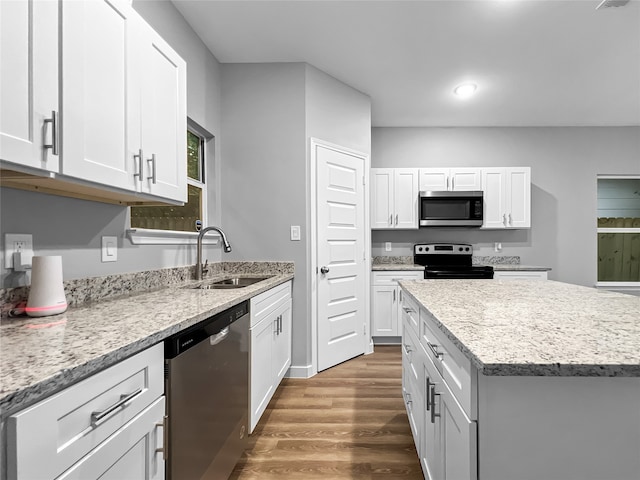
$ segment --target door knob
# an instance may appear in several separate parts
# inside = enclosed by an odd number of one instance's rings
[[[325,266],[322,266],[320,270],[322,274],[327,274],[329,272],[329,268]]]

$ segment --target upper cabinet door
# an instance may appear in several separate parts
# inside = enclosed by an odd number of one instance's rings
[[[128,107],[128,98],[131,92],[132,42],[135,38],[130,24],[137,15],[127,1],[109,0],[61,2],[62,40],[62,174],[134,192],[137,188],[135,173],[139,173],[133,158],[127,154],[129,126]]]
[[[52,111],[58,112],[58,3],[28,0],[1,0],[0,6],[0,99],[0,160],[54,172],[58,172],[58,156],[53,154],[52,148],[45,148],[44,144],[52,144],[54,130],[52,121],[45,124],[45,119],[52,119]]]
[[[507,203],[506,207],[507,215],[507,224],[509,228],[529,228],[531,225],[531,178],[530,167],[506,168],[506,195]]]
[[[371,229],[394,229],[394,169],[390,168],[371,168]]]
[[[435,168],[421,168],[419,171],[419,191],[445,191],[449,190],[449,169]]]
[[[507,222],[505,208],[506,201],[505,198],[505,173],[504,168],[498,167],[486,168],[482,169],[483,201],[484,208],[483,215],[483,228],[499,229],[506,228]]]
[[[394,205],[395,210],[394,223],[394,227],[398,229],[418,229],[418,169],[413,169],[395,169],[394,188]]]
[[[450,186],[453,191],[481,191],[481,172],[479,168],[452,168],[450,171],[451,184]]]
[[[138,39],[138,59],[136,66],[134,89],[140,93],[140,144],[138,148],[143,152],[143,167],[142,192],[182,202],[187,202],[187,189],[186,185],[187,165],[186,133],[187,127],[186,98],[186,63],[151,27],[141,21]]]

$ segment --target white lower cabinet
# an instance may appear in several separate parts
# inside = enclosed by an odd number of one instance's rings
[[[250,299],[250,409],[249,416],[251,433],[254,429],[272,397],[291,364],[291,308],[292,304],[291,295],[291,283],[290,281]]]
[[[164,344],[158,344],[86,379],[7,418],[7,480],[82,479],[104,478],[123,479],[164,479],[163,439],[166,433],[163,428],[165,411],[164,382]]]
[[[402,333],[400,323],[402,303],[402,291],[397,283],[402,280],[415,280],[423,278],[423,270],[418,271],[375,271],[372,275],[372,323],[371,328],[372,336],[387,337],[400,336]]]

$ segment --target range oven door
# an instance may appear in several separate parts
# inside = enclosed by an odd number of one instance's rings
[[[419,223],[420,227],[478,227],[482,226],[483,220],[483,191],[421,191],[419,199],[420,220]]]

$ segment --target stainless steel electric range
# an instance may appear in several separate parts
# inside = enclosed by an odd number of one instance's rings
[[[492,266],[472,266],[472,259],[473,247],[468,244],[427,243],[414,245],[414,264],[425,265],[424,276],[425,279],[492,279],[494,274]]]

